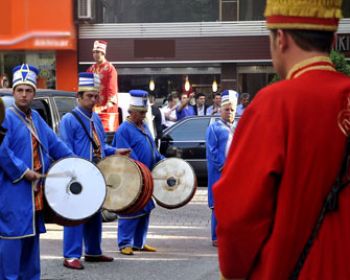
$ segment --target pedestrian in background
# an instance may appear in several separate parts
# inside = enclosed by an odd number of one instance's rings
[[[240,101],[237,107],[236,117],[241,117],[243,114],[250,101],[250,94],[248,93],[242,93],[240,97]]]
[[[180,104],[177,106],[176,111],[176,117],[178,121],[186,117],[192,116],[195,115],[194,109],[192,105],[189,104],[189,103],[191,99],[194,95],[194,93],[192,93],[189,95],[186,93],[182,93],[180,97]]]
[[[349,261],[350,255],[350,188],[345,188],[334,201],[338,203],[335,212],[326,215],[314,240],[310,237],[315,228],[325,201],[337,181],[342,182],[343,177],[340,172],[345,152],[346,139],[349,134],[348,126],[349,116],[350,78],[336,71],[329,57],[341,13],[342,1],[336,0],[321,1],[307,0],[267,0],[265,14],[270,34],[270,48],[274,68],[282,80],[266,87],[259,92],[245,111],[237,126],[227,161],[221,178],[214,188],[215,213],[218,220],[217,227],[220,269],[225,279],[271,279],[275,280],[296,279],[350,279]],[[343,169],[348,171],[344,164]]]
[[[162,114],[164,115],[164,119],[163,124],[165,128],[171,127],[172,125],[176,123],[177,119],[176,114],[176,108],[179,102],[179,99],[176,93],[172,93],[168,95],[167,100],[168,102],[166,106],[162,108],[161,109]]]
[[[207,114],[207,110],[208,106],[206,104],[206,98],[205,94],[201,93],[197,93],[195,99],[196,97],[196,103],[193,107],[194,111],[194,115],[200,116],[204,116]]]
[[[152,114],[155,133],[155,141],[157,145],[157,147],[159,146],[159,142],[162,136],[163,127],[162,126],[162,114],[159,108],[156,104],[156,99],[154,94],[149,94],[149,101],[151,108],[151,112]]]
[[[213,104],[207,108],[207,110],[206,114],[209,115],[220,115],[221,103],[221,93],[215,93],[213,101]]]

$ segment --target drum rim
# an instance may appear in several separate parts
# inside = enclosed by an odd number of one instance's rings
[[[192,191],[186,200],[182,202],[177,204],[171,205],[166,204],[157,199],[155,195],[154,194],[154,189],[156,188],[153,188],[153,192],[152,197],[154,198],[158,205],[164,208],[169,209],[176,209],[184,206],[190,202],[194,196],[198,187],[197,177],[192,166],[185,160],[177,157],[170,157],[161,160],[155,164],[151,172],[153,176],[153,171],[158,165],[167,160],[176,159],[176,160],[180,160],[184,162],[189,166],[192,171],[194,175],[194,180],[193,189]]]
[[[47,199],[46,190],[45,185],[46,179],[45,177],[44,186],[44,193],[47,203],[50,208],[56,215],[64,220],[75,222],[81,221],[81,223],[84,223],[84,221],[88,220],[102,209],[102,206],[106,198],[107,194],[107,190],[106,181],[101,170],[100,170],[96,164],[84,158],[83,158],[76,156],[69,156],[60,159],[54,162],[50,167],[47,173],[49,173],[49,172],[54,165],[63,160],[72,158],[75,159],[80,159],[88,162],[96,167],[100,172],[102,176],[104,183],[106,191],[105,192],[104,198],[101,205],[100,205],[98,210],[94,213],[88,216],[83,219],[69,219],[57,213],[52,207]]]
[[[102,209],[103,209],[119,214],[119,213],[128,211],[132,206],[139,198],[142,192],[143,187],[142,185],[141,187],[136,197],[129,205],[122,208],[118,210],[112,209],[111,209],[104,207],[104,203],[103,202]],[[121,155],[112,155],[107,157],[106,157],[100,161],[101,163],[104,159],[105,160],[112,158],[121,158],[126,159],[130,162],[136,167],[139,174],[140,178],[142,178],[142,172],[141,172],[139,167],[135,161],[137,161],[129,157]],[[103,173],[101,170],[101,173],[103,174],[104,180],[105,178]],[[106,187],[108,190],[107,184],[105,181]],[[143,181],[141,179],[141,182],[143,186]],[[107,196],[107,191],[106,193],[106,195],[105,200]]]

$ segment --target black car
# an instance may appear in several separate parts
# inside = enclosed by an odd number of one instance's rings
[[[178,157],[187,161],[193,168],[197,177],[199,185],[203,186],[207,186],[207,179],[208,175],[206,153],[206,131],[208,126],[212,123],[220,119],[220,116],[194,116],[182,119],[169,128],[164,131],[160,144],[160,152],[167,157]],[[239,118],[235,118],[235,122],[237,122]]]
[[[206,148],[206,134],[207,126],[220,117],[204,116],[196,116],[183,119],[164,131],[160,144],[160,152],[167,157],[178,157],[185,160],[193,167],[200,185],[207,185],[207,171]]]
[[[47,89],[38,89],[34,98],[32,102],[31,107],[36,110],[51,128],[57,133],[59,128],[59,123],[64,114],[72,111],[77,104],[77,101],[75,96],[75,92],[64,91]],[[4,98],[5,106],[8,106],[15,101],[12,96],[12,89],[0,89],[0,97],[9,96]],[[114,136],[114,132],[106,133],[107,140],[108,144],[112,142]]]
[[[75,107],[77,103],[74,92],[61,91],[57,90],[43,89],[38,89],[34,98],[32,102],[31,107],[36,110],[52,129],[57,133],[60,120],[64,114],[71,111]],[[9,98],[4,97],[5,105],[8,106],[15,101],[12,96],[12,89],[0,89],[0,97],[8,96]]]

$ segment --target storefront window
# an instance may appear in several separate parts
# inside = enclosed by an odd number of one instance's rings
[[[0,52],[0,77],[2,81],[4,76],[9,80],[8,87],[11,87],[12,83],[12,69],[16,66],[25,63],[30,64],[38,68],[40,72],[37,80],[37,84],[38,88],[42,88],[55,89],[56,85],[56,75],[55,56],[55,52]],[[5,87],[3,83],[0,83],[0,88],[1,86]]]

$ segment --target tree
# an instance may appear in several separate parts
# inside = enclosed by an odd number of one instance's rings
[[[331,51],[330,57],[332,61],[335,66],[336,70],[350,76],[350,65],[346,60],[345,55],[341,53],[334,50]]]
[[[350,76],[350,65],[346,60],[345,55],[337,51],[333,50],[332,49],[330,56],[330,58],[335,67],[337,71],[344,73],[346,75]],[[279,74],[275,74],[272,79],[270,83],[270,84],[276,82],[280,80],[280,77],[277,75]]]

